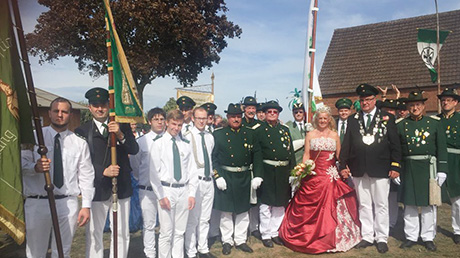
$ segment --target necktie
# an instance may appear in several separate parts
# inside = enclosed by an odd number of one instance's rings
[[[57,133],[54,139],[54,157],[53,155],[54,161],[53,159],[54,164],[53,168],[54,174],[53,182],[54,184],[57,188],[61,188],[63,185],[63,167],[62,158],[61,147],[59,139],[61,134]]]
[[[205,171],[204,173],[205,177],[209,177],[210,173],[210,163],[208,154],[205,142],[204,133],[205,132],[200,132],[201,138],[202,147],[204,159],[205,167]]]
[[[341,122],[340,135],[340,141],[342,144],[344,136],[345,132],[345,122],[343,121]]]
[[[371,114],[367,114],[366,129],[367,131],[369,129],[371,122]]]
[[[211,133],[212,133],[212,128],[210,124],[208,127],[208,132]]]
[[[173,144],[172,146],[173,152],[174,174],[174,177],[176,181],[179,181],[181,178],[181,165],[180,156],[177,144],[176,145],[176,140],[173,136],[172,138]]]
[[[102,126],[104,127],[103,134],[102,132],[103,137],[107,138],[109,133],[108,132],[108,128],[107,124],[103,123],[102,122]]]
[[[190,125],[186,125],[186,132],[190,131],[189,130]]]

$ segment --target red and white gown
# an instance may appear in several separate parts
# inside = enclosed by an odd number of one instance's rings
[[[283,221],[280,227],[279,234],[287,247],[295,251],[299,252],[315,254],[326,252],[343,252],[349,250],[361,241],[359,220],[356,195],[355,191],[342,181],[337,170],[335,154],[336,150],[336,143],[334,139],[321,137],[310,140],[310,159],[315,160],[315,169],[316,175],[308,176],[304,178],[287,207]]]

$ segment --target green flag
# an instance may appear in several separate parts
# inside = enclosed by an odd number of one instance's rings
[[[113,71],[113,76],[114,80],[113,85],[109,85],[109,92],[114,92],[115,110],[110,111],[111,113],[115,112],[116,121],[126,123],[130,123],[134,122],[139,123],[145,123],[143,112],[140,102],[139,102],[137,89],[125,54],[118,36],[108,0],[104,0],[104,4],[106,11],[106,27],[110,34],[110,39],[107,40],[107,46],[111,47],[112,59],[112,63],[108,63],[108,69]]]
[[[30,108],[26,94],[24,79],[22,71],[15,37],[13,30],[9,1],[0,1],[0,227],[6,232],[20,245],[25,239],[25,230],[23,206],[21,164],[20,156],[21,144],[33,144],[34,141],[31,123],[31,117]]]
[[[432,83],[436,82],[437,78],[437,72],[434,66],[437,56],[438,51],[437,46],[437,31],[428,29],[418,29],[418,34],[417,45],[418,51],[422,58],[425,64],[428,68],[430,72]],[[449,33],[449,31],[439,31],[439,50],[441,49],[442,45]]]

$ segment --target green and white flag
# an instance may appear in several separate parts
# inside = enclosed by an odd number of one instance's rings
[[[437,78],[437,72],[434,66],[437,56],[438,51],[437,46],[437,31],[428,29],[418,29],[418,34],[417,45],[418,51],[421,56],[423,61],[428,68],[430,72],[432,83],[436,82]],[[439,31],[439,50],[441,49],[442,45],[449,33],[449,31]]]

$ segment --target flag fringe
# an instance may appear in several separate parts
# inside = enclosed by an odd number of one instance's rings
[[[19,219],[2,205],[0,203],[0,228],[10,235],[15,241],[18,245],[21,245],[25,240],[25,236],[26,232],[25,227],[25,223]]]

